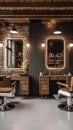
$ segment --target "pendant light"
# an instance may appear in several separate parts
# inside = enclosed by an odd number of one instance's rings
[[[16,28],[15,29],[15,25],[13,25],[12,30],[11,28],[10,33],[15,34],[19,33],[18,32]]]
[[[56,34],[61,34],[62,32],[58,26],[57,26],[53,33]]]

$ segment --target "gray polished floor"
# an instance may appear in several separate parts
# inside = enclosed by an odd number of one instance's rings
[[[9,101],[13,101],[15,103],[16,107],[13,109],[8,111],[2,112],[0,112],[0,130],[73,130],[73,112],[69,112],[61,110],[57,107],[60,102],[55,99],[26,99],[22,100],[21,98],[16,98],[14,99],[9,99]]]

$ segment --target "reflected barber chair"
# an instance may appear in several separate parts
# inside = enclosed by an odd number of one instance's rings
[[[16,106],[14,104],[10,102],[11,103],[7,103],[7,98],[9,97],[10,98],[14,98],[15,96],[15,92],[16,82],[15,80],[12,84],[11,81],[11,79],[10,78],[2,77],[4,79],[0,80],[0,101],[1,99],[0,107],[0,111],[6,111],[14,108]]]
[[[66,97],[67,101],[65,102],[63,102],[59,105],[57,106],[61,109],[67,111],[73,111],[72,96],[73,98],[73,77],[71,77],[71,81],[70,84],[66,84],[61,82],[57,82],[57,83],[59,87],[58,94],[58,98],[59,100],[60,96]]]

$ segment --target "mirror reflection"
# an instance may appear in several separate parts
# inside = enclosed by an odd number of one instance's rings
[[[23,57],[23,40],[19,39],[7,39],[6,50],[6,55],[7,59],[6,57],[7,61],[7,67],[10,68],[21,68],[22,67]]]
[[[50,69],[62,69],[63,68],[65,64],[64,53],[64,40],[62,39],[48,39],[47,42],[47,54],[46,52],[47,57],[46,55],[47,59],[46,57],[47,63],[46,61],[47,65],[47,68]]]

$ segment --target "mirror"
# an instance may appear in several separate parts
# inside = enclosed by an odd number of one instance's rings
[[[52,38],[48,38],[46,42],[46,65],[47,69],[53,70],[54,69],[63,69],[65,66],[65,43],[63,38],[59,38],[56,37]]]
[[[7,39],[6,46],[6,64],[7,68],[21,68],[22,67],[23,57],[23,40],[19,39]]]

